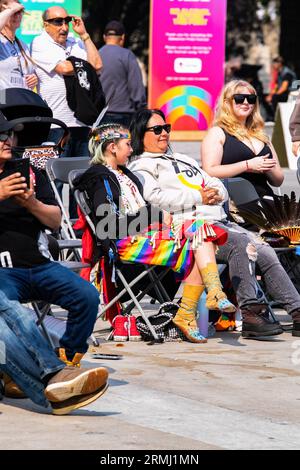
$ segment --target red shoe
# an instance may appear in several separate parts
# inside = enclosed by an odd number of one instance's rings
[[[128,332],[129,340],[132,341],[141,341],[141,336],[137,328],[136,324],[136,320],[135,316],[132,315],[128,317],[128,324],[127,329],[128,327]]]
[[[122,341],[127,341],[128,339],[128,317],[122,316],[123,315],[118,315],[114,317],[113,322],[114,329],[113,336],[113,340],[121,342]]]

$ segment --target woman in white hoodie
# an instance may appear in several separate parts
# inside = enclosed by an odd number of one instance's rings
[[[227,217],[221,206],[228,196],[227,192],[220,180],[213,178],[202,172],[194,160],[184,155],[167,153],[169,139],[170,125],[165,123],[164,116],[161,111],[142,110],[136,114],[142,118],[134,120],[132,139],[134,153],[142,156],[130,163],[130,170],[136,173],[143,183],[143,194],[145,199],[170,214],[170,220],[176,237],[189,236],[193,239],[190,246],[193,251],[195,263],[191,272],[185,280],[182,301],[179,309],[173,321],[184,333],[188,338],[190,329],[196,329],[196,310],[198,301],[206,287],[207,293],[207,299],[206,304],[209,309],[216,309],[228,312],[234,312],[235,308],[228,300],[222,289],[215,257],[215,249],[213,241],[218,245],[220,233],[225,233],[226,229],[217,229],[212,223]],[[187,233],[186,229],[193,221],[196,227],[197,223],[204,220],[206,222],[193,232]],[[139,140],[138,135],[138,123],[144,125],[143,138],[138,149],[136,145]]]
[[[211,177],[201,169],[196,161],[185,155],[170,152],[169,141],[170,125],[166,123],[164,113],[159,110],[144,109],[135,113],[131,126],[131,141],[133,149],[133,157],[129,166],[130,170],[138,176],[143,185],[143,196],[149,202],[172,214],[173,222],[175,226],[190,218],[202,218],[215,224],[220,228],[228,232],[228,241],[220,247],[217,254],[218,260],[228,263],[230,276],[243,317],[242,336],[267,336],[283,333],[279,323],[273,323],[264,317],[266,306],[257,299],[256,280],[252,263],[257,258],[258,265],[265,276],[265,281],[269,292],[275,300],[281,301],[288,312],[300,312],[299,297],[271,247],[264,245],[259,246],[257,251],[250,232],[227,222],[226,215],[222,207],[227,198],[227,191],[219,179]],[[209,282],[219,282],[216,264],[206,259],[202,252],[200,256],[195,252],[196,265],[201,268],[201,274],[194,269],[192,276],[186,279],[183,295],[183,303],[175,319],[175,324],[191,321],[195,313],[198,299],[205,287],[209,290]],[[206,242],[203,247],[209,250]]]

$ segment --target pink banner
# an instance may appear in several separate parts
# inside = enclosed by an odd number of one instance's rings
[[[225,39],[226,17],[226,0],[151,0],[150,72],[149,87],[149,106],[162,109],[166,115],[167,119],[172,125],[172,129],[185,131],[206,130],[212,122],[214,106],[224,82]]]

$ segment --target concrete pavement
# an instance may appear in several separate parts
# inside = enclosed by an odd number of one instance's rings
[[[218,333],[205,344],[198,345],[185,342],[174,342],[150,346],[146,343],[123,343],[105,342],[104,323],[100,322],[98,336],[102,340],[99,348],[92,347],[84,362],[85,367],[99,365],[110,368],[110,387],[104,396],[86,408],[73,412],[70,416],[57,417],[26,400],[5,399],[0,405],[0,444],[2,449],[145,449],[199,449],[300,449],[300,340],[291,336],[290,331],[266,341],[245,340],[236,332]],[[117,361],[91,359],[95,351],[122,355],[122,359]],[[291,320],[282,312],[277,314],[284,323]]]

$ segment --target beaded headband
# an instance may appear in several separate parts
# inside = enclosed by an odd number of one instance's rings
[[[97,134],[92,137],[95,142],[99,142],[104,143],[104,142],[116,139],[130,139],[131,137],[130,133],[123,133],[116,131],[108,131],[101,134]]]

